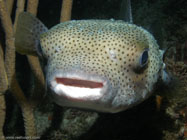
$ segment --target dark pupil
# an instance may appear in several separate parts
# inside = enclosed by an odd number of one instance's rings
[[[144,51],[141,58],[140,63],[142,66],[146,64],[148,59],[148,51]]]

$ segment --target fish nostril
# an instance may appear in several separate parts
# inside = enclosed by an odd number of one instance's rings
[[[69,78],[56,77],[56,79],[55,79],[58,84],[62,84],[64,85],[77,87],[92,88],[101,88],[103,87],[103,83],[102,82],[98,82],[86,80],[77,79]]]

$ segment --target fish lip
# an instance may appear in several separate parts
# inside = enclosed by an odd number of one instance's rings
[[[104,82],[93,81],[87,80],[80,78],[82,79],[78,79],[73,77],[74,78],[64,77],[56,77],[55,80],[57,84],[61,84],[65,86],[79,88],[90,88],[88,89],[102,88],[104,84],[102,83]]]
[[[107,94],[107,93],[110,89],[110,83],[108,79],[99,75],[95,74],[91,74],[83,71],[74,70],[71,70],[67,71],[58,71],[54,72],[52,76],[48,79],[48,83],[50,87],[50,88],[53,92],[52,96],[57,96],[61,97],[65,100],[67,100],[71,102],[77,102],[75,101],[81,102],[79,101],[91,102],[95,102],[100,101],[103,97],[103,96]],[[60,83],[57,82],[56,78],[73,79],[85,81],[96,83],[96,86],[92,87],[93,86],[83,87],[68,85]],[[76,92],[82,92],[80,93],[74,93]]]

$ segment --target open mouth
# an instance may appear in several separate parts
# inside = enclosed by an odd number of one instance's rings
[[[107,81],[103,79],[96,77],[89,77],[85,74],[86,75],[85,77],[81,76],[61,76],[63,75],[58,76],[56,75],[50,82],[51,88],[54,92],[62,97],[66,98],[70,100],[72,99],[75,100],[95,100],[101,98],[106,91],[108,86],[107,85]]]
[[[77,79],[69,78],[62,78],[56,77],[56,81],[58,84],[62,84],[68,86],[78,87],[87,88],[101,88],[103,87],[103,83],[102,82],[98,82],[86,80]]]
[[[111,101],[113,96],[113,92],[111,84],[107,77],[102,76],[97,74],[91,74],[83,71],[75,70],[70,70],[66,71],[58,70],[60,71],[56,71],[51,75],[47,79],[47,83],[50,89],[50,94],[54,102],[61,106],[72,107],[90,109],[97,110],[101,110],[105,108],[105,104],[107,106],[109,105]]]

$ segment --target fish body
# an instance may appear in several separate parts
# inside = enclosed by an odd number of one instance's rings
[[[154,86],[162,72],[164,64],[162,60],[162,52],[153,36],[147,31],[141,27],[119,20],[74,20],[61,23],[48,30],[45,27],[39,20],[27,13],[22,13],[19,18],[16,34],[16,47],[18,48],[19,52],[28,54],[31,51],[27,51],[27,44],[24,49],[21,48],[22,44],[26,44],[27,40],[34,40],[35,43],[31,43],[37,48],[41,45],[41,55],[47,59],[46,74],[46,79],[47,87],[51,90],[50,94],[54,102],[62,106],[72,107],[93,110],[103,112],[111,112],[113,113],[125,110],[143,101],[151,95]],[[26,18],[24,17],[35,20],[31,25],[30,22],[25,25],[21,22]],[[19,36],[24,36],[25,43],[22,43],[22,38]],[[30,31],[24,31],[26,25]],[[37,35],[33,34],[37,31]]]

